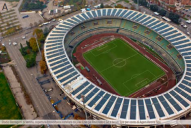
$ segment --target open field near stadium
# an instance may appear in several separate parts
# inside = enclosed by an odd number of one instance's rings
[[[118,38],[112,41],[101,45],[91,50],[84,53],[83,56],[90,65],[95,68],[96,71],[122,96],[128,96],[133,93],[144,87],[150,83],[156,80],[162,76],[165,75],[165,72],[155,64],[151,61],[141,54],[127,43],[121,39]]]
[[[0,109],[1,113],[0,115],[0,119],[22,119],[22,117],[19,109],[17,105],[16,104],[15,100],[10,89],[4,74],[1,71],[0,76],[0,93],[1,91],[0,96],[0,107],[1,105]],[[1,128],[4,128],[9,127],[11,126],[1,126]]]

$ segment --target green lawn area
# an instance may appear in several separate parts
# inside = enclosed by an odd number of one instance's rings
[[[22,119],[22,117],[19,109],[16,104],[15,100],[10,89],[4,74],[1,71],[0,76],[0,93],[1,91],[0,96],[0,119]],[[5,128],[10,126],[1,126],[1,128]]]
[[[83,56],[96,71],[122,96],[128,96],[133,93],[159,78],[165,74],[165,72],[160,68],[140,53],[129,45],[129,44],[124,41],[120,39],[116,39],[112,41],[98,47],[87,52],[83,54]]]

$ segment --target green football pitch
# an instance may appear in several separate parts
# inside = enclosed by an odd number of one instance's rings
[[[108,82],[120,95],[124,96],[128,96],[133,93],[144,87],[150,83],[156,80],[165,74],[165,72],[155,64],[140,53],[123,40],[118,38],[117,39],[99,46],[91,50],[84,53],[83,56],[90,65]]]

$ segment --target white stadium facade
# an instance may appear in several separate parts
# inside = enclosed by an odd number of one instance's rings
[[[191,40],[184,34],[176,28],[165,22],[159,19],[141,12],[131,10],[123,9],[115,9],[101,9],[93,10],[78,14],[66,19],[61,23],[56,26],[49,34],[46,40],[44,48],[47,65],[50,72],[53,78],[62,91],[66,94],[68,98],[72,100],[78,107],[84,108],[84,104],[87,112],[93,115],[95,119],[114,120],[132,120],[138,121],[143,120],[147,121],[158,120],[179,119],[189,113],[191,109]],[[179,52],[183,59],[184,65],[183,74],[181,78],[175,86],[171,89],[159,95],[145,98],[130,98],[116,95],[104,90],[96,85],[90,81],[79,72],[72,63],[70,58],[66,51],[66,47],[70,47],[69,46],[73,39],[67,39],[67,35],[71,33],[71,32],[76,33],[69,38],[78,38],[82,30],[75,32],[73,30],[75,27],[86,22],[94,21],[107,18],[112,19],[127,20],[139,24],[148,28],[160,35],[165,39]],[[86,25],[86,30],[83,30],[83,35],[90,33],[91,28],[96,34],[97,28],[96,30],[92,24],[89,28]],[[110,31],[110,29],[107,29],[107,24],[99,27],[108,31]],[[84,103],[82,101],[82,93],[85,97]],[[111,28],[116,31],[120,27]],[[113,25],[117,26],[116,24]]]

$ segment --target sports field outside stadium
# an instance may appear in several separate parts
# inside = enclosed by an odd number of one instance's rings
[[[110,84],[120,95],[124,96],[128,96],[133,93],[144,87],[150,83],[156,80],[162,76],[166,73],[159,67],[140,53],[128,44],[128,43],[121,39],[118,38],[113,40],[112,41],[99,46],[91,50],[84,53],[83,56],[88,63]]]

